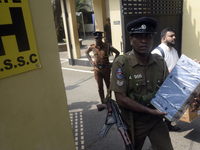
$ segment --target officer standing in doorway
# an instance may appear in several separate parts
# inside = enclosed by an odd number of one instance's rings
[[[110,19],[111,18],[106,18],[106,22],[107,22],[105,26],[104,27],[105,43],[109,43],[112,44],[111,32]]]
[[[102,33],[104,32],[98,31],[93,33],[94,37],[95,43],[91,44],[88,48],[85,53],[90,62],[94,67],[94,75],[98,86],[98,90],[100,98],[102,103],[104,103],[104,97],[105,99],[103,85],[103,80],[104,80],[108,91],[110,84],[110,76],[112,63],[109,63],[109,56],[110,52],[114,52],[116,54],[115,57],[115,58],[119,55],[119,51],[115,49],[112,45],[105,43],[102,40]],[[94,62],[92,59],[89,53],[92,51],[94,55]],[[110,95],[111,97],[111,94]]]

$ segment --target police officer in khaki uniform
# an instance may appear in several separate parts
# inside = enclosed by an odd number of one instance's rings
[[[104,98],[105,98],[104,94],[103,85],[103,80],[104,80],[108,91],[108,89],[110,85],[110,76],[112,63],[109,63],[109,56],[110,52],[114,52],[116,54],[115,58],[119,55],[119,51],[114,48],[110,45],[102,42],[102,33],[104,32],[98,31],[93,33],[94,37],[95,43],[91,44],[86,51],[86,56],[94,67],[94,75],[97,82],[99,95],[102,103],[104,103]],[[94,61],[92,60],[90,55],[88,54],[92,51],[94,55]]]
[[[132,21],[127,24],[127,29],[130,34],[130,40],[133,50],[125,54],[123,58],[122,57],[118,57],[113,64],[112,73],[111,86],[111,90],[115,92],[116,100],[121,109],[123,117],[129,126],[130,131],[132,127],[131,135],[134,133],[135,150],[141,150],[146,137],[147,135],[151,142],[153,150],[171,150],[173,149],[171,141],[169,136],[169,132],[166,124],[162,118],[167,112],[161,112],[156,109],[150,104],[150,100],[155,93],[163,82],[168,73],[165,62],[162,57],[156,54],[154,55],[151,54],[153,43],[154,34],[156,29],[157,23],[153,18],[143,17]],[[131,73],[127,73],[129,68],[131,69]],[[145,97],[148,100],[145,103]],[[145,96],[144,100],[141,96]]]
[[[132,139],[135,143],[135,150],[141,150],[146,137],[148,136],[154,150],[173,150],[168,128],[166,124],[163,120],[164,115],[166,115],[166,112],[161,112],[154,108],[150,103],[150,101],[155,94],[159,87],[163,82],[168,75],[168,71],[165,62],[162,57],[156,54],[151,54],[152,47],[154,38],[154,34],[157,26],[157,22],[153,18],[147,17],[143,17],[132,21],[128,23],[126,27],[130,35],[130,42],[133,48],[133,50],[127,53],[122,57],[120,56],[113,62],[112,71],[111,85],[110,86],[111,90],[115,92],[116,101],[121,109],[121,113],[125,121],[127,122]],[[193,111],[197,110],[199,106],[200,102],[200,94],[194,100],[191,106]]]

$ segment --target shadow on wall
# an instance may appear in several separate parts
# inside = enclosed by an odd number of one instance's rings
[[[183,31],[185,31],[185,35],[184,35],[185,37],[183,42],[182,43],[183,48],[185,52],[189,53],[194,57],[199,57],[196,59],[200,59],[199,53],[200,47],[200,32],[196,30],[198,29],[197,26],[197,20],[192,17],[192,14],[195,12],[192,12],[192,6],[189,6],[189,9],[187,9],[187,2],[189,1],[185,1],[185,3],[183,7],[184,7],[183,10],[187,10],[187,13],[184,14],[184,19],[186,20],[183,20],[186,27],[183,26]],[[190,43],[190,38],[193,41],[191,42]],[[192,51],[192,55],[190,52]],[[199,24],[198,26],[200,26]]]

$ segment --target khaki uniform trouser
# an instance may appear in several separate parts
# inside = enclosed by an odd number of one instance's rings
[[[141,121],[134,121],[134,125],[135,145],[135,150],[141,150],[143,146],[145,140],[147,136],[148,136],[152,146],[153,150],[173,150],[173,149],[170,137],[169,136],[169,131],[167,126],[163,119],[155,116],[152,116],[151,119],[145,122]]]
[[[103,101],[105,97],[104,94],[103,85],[103,81],[104,79],[107,88],[107,92],[108,91],[110,84],[110,75],[111,71],[110,67],[105,67],[107,68],[99,69],[95,69],[94,71],[94,75],[98,86],[98,90],[101,101]]]

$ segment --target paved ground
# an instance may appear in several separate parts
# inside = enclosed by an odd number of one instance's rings
[[[69,66],[68,60],[67,51],[62,51],[64,52],[59,52],[62,66],[63,76],[67,97],[68,104],[72,126],[74,133],[75,143],[78,150],[124,150],[124,146],[122,138],[115,125],[111,128],[104,140],[98,136],[100,129],[104,123],[106,116],[106,111],[98,112],[96,106],[100,101],[97,90],[97,86],[94,78],[93,71],[93,67],[73,66]],[[200,117],[191,123],[178,122],[178,126],[182,129],[178,132],[170,132],[170,135],[174,149],[175,150],[200,150]],[[81,52],[83,55],[85,50],[93,40],[91,37],[88,39],[83,40],[83,44]],[[144,145],[143,150],[148,150],[150,146],[149,140],[147,139]]]

